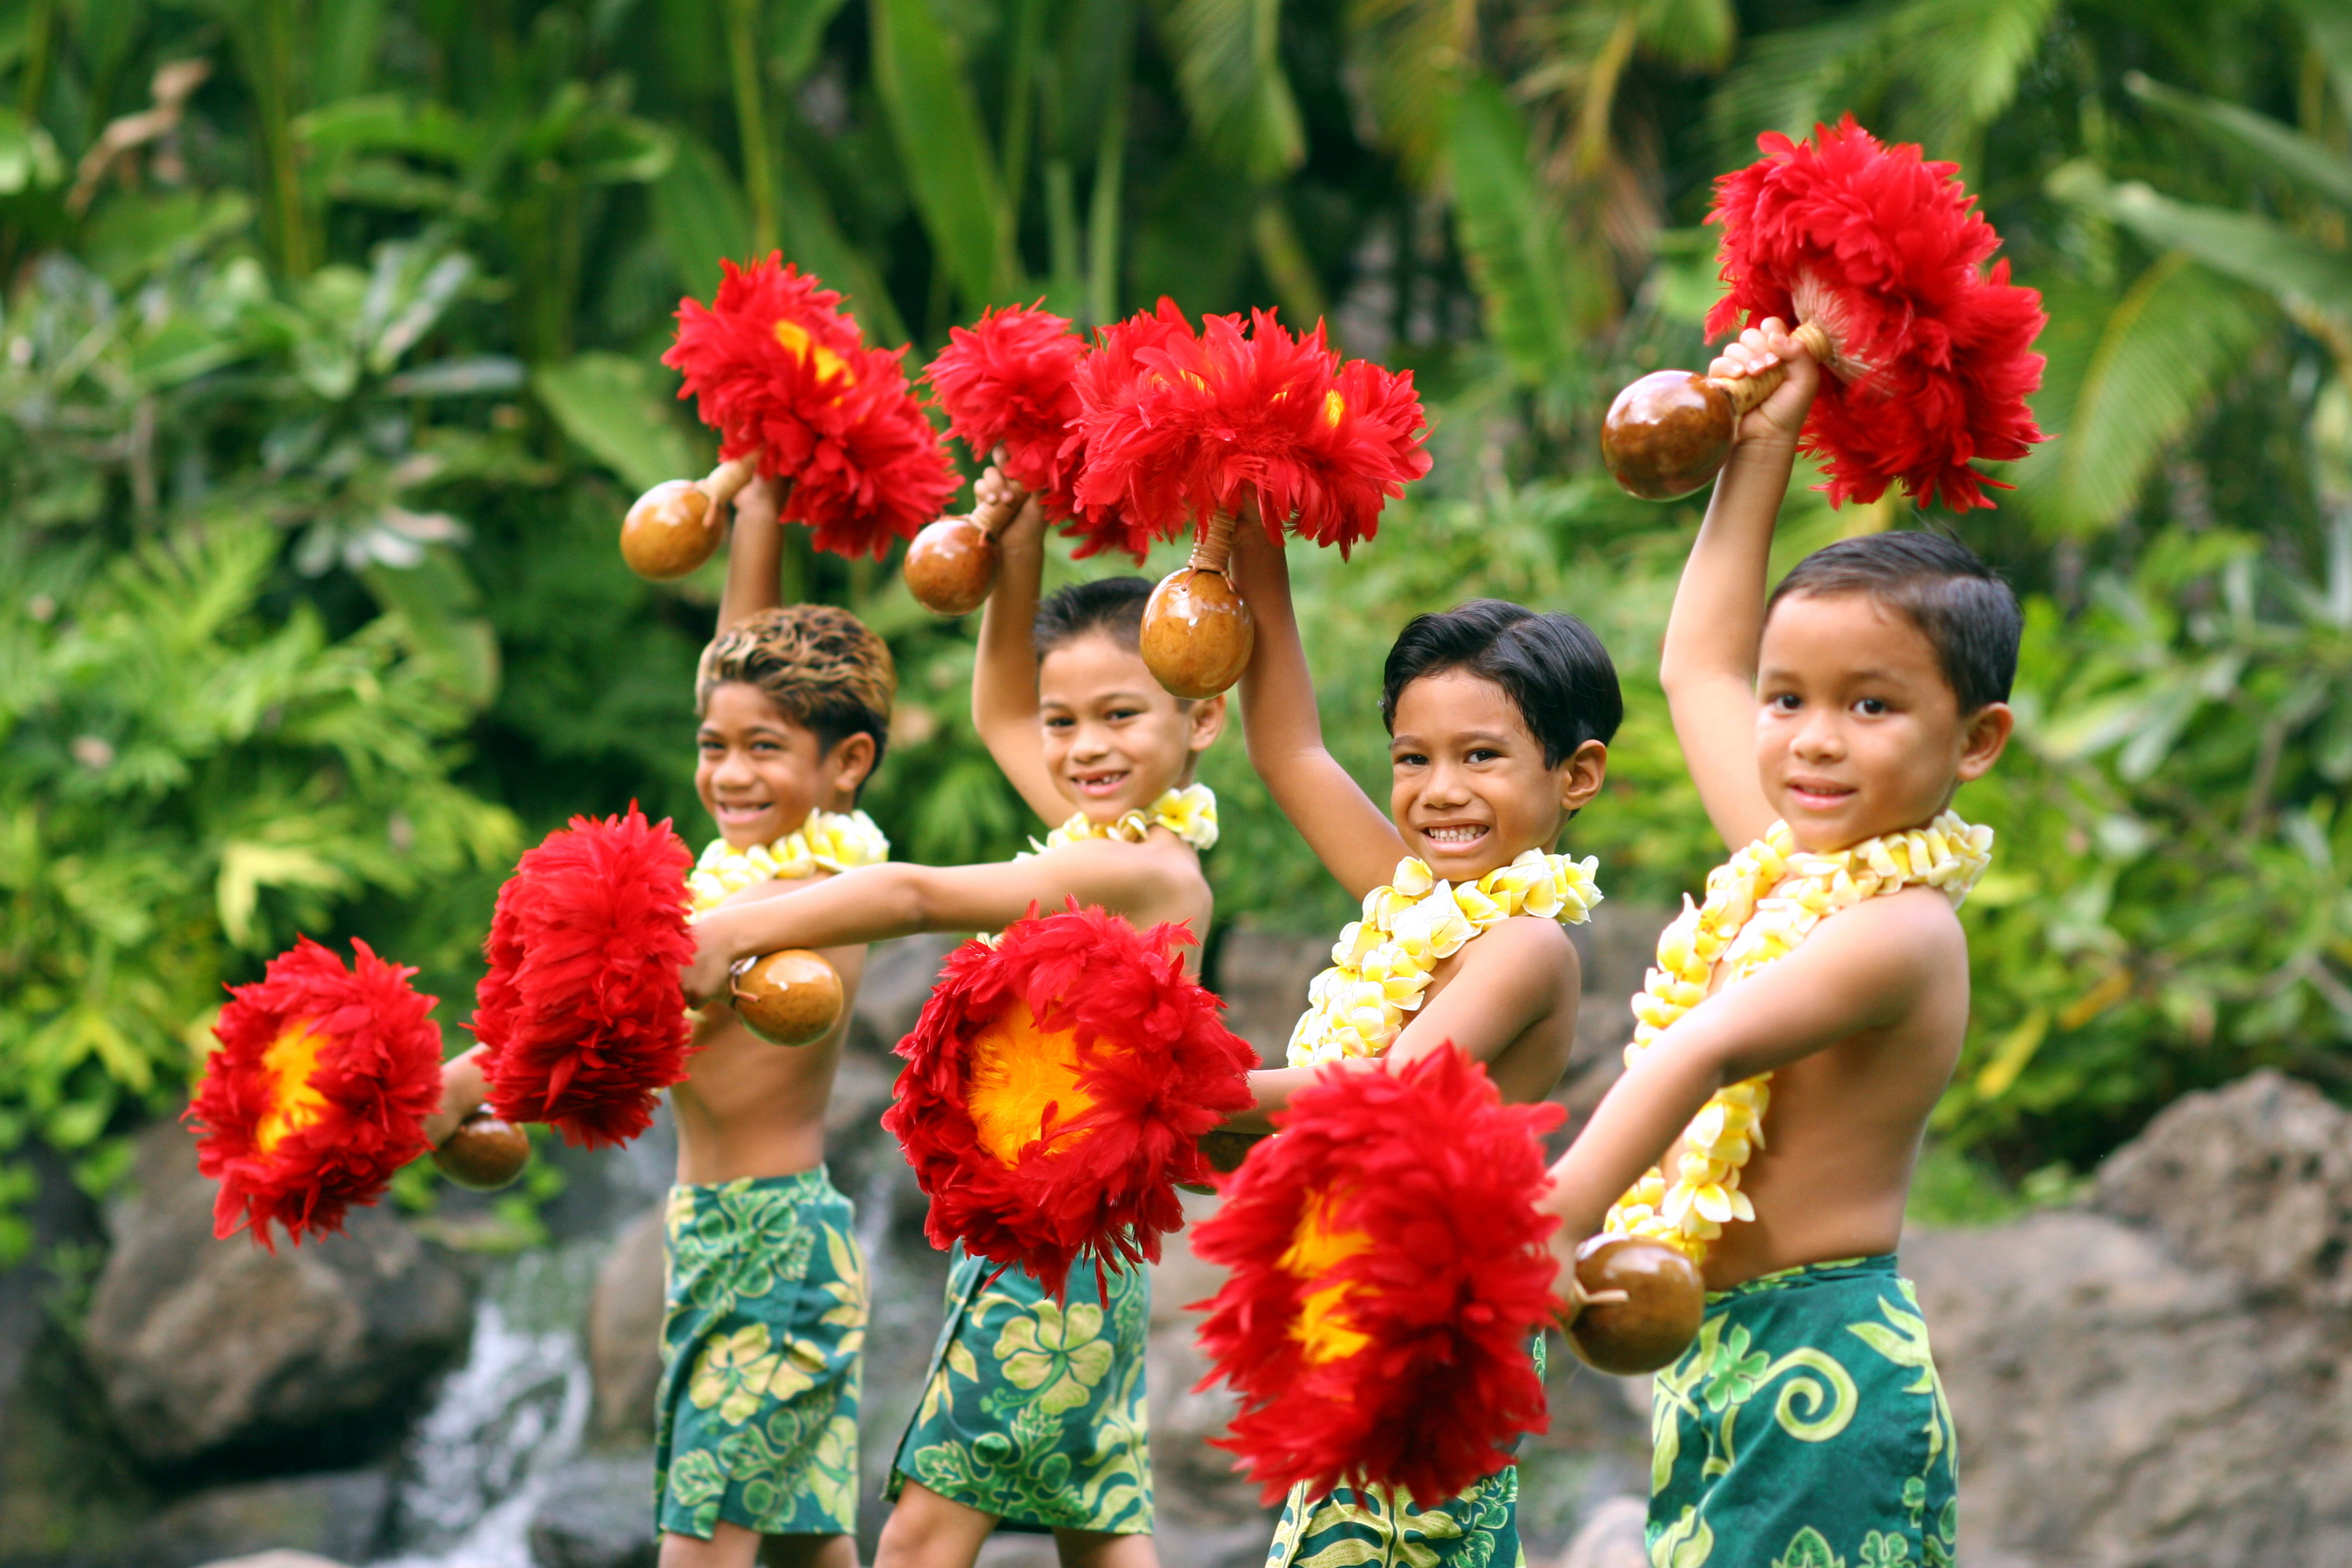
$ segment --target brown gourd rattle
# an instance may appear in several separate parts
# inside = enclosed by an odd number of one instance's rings
[[[1563,1330],[1578,1357],[1597,1370],[1617,1375],[1634,1375],[1654,1372],[1671,1364],[1696,1340],[1704,1310],[1705,1286],[1697,1267],[1684,1254],[1660,1242],[1628,1236],[1602,1235],[1588,1238],[1577,1250],[1574,1270],[1584,1304]]]
[[[675,342],[662,362],[682,373],[681,397],[693,396],[700,421],[719,432],[721,462],[703,480],[665,480],[641,496],[624,518],[621,542],[625,560],[639,574],[657,581],[685,576],[711,557],[724,535],[719,510],[759,471],[780,482],[780,520],[810,526],[815,548],[837,554],[881,556],[938,513],[955,482],[944,448],[907,384],[900,351],[865,346],[856,319],[839,309],[840,295],[773,255],[746,269],[726,260],[713,305],[681,300]]]
[[[820,1042],[839,1024],[845,1005],[845,987],[837,969],[818,952],[802,949],[785,949],[737,961],[730,969],[730,1000],[737,1014],[755,1035],[777,1046],[798,1047]]]
[[[492,1192],[510,1184],[520,1174],[530,1156],[530,1141],[525,1128],[499,1117],[487,1105],[466,1116],[445,1142],[431,1152],[432,1162],[454,1184],[470,1191]]]
[[[1190,530],[1194,544],[1187,563],[1162,580],[1146,605],[1140,654],[1162,687],[1181,699],[1211,698],[1231,686],[1247,665],[1254,645],[1254,624],[1227,569],[1236,526],[1263,526],[1279,546],[1285,531],[1346,552],[1376,532],[1381,509],[1430,467],[1419,442],[1425,421],[1409,373],[1394,373],[1328,349],[1320,323],[1309,335],[1294,335],[1269,311],[1255,311],[1245,338],[1240,316],[1208,316],[1197,336],[1180,310],[1164,299],[1158,309],[1108,327],[1077,377],[1086,462],[1075,493],[1080,506],[1117,510],[1146,538],[1172,539]]]
[[[1822,456],[1830,501],[1874,501],[1895,481],[1922,502],[1958,510],[1990,505],[1973,460],[2015,460],[2042,437],[2025,400],[2040,383],[2044,360],[2031,346],[2045,319],[2037,292],[2009,282],[2007,260],[1984,267],[2000,242],[1958,180],[1957,164],[1926,161],[1916,145],[1883,146],[1849,118],[1802,143],[1768,132],[1759,162],[1720,177],[1708,221],[1721,225],[1720,271],[1729,287],[1705,321],[1711,338],[1769,319],[1799,322],[1792,333],[1826,372],[1801,433],[1802,447]],[[1606,464],[1623,489],[1646,500],[1673,500],[1707,484],[1726,463],[1741,417],[1780,386],[1787,371],[1777,363],[1755,375],[1719,379],[1663,370],[1634,381],[1611,405],[1601,433]]]

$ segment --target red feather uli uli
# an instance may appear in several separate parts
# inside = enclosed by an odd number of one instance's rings
[[[684,376],[679,396],[695,398],[699,418],[720,432],[722,459],[758,454],[758,469],[768,478],[790,482],[781,516],[813,528],[816,547],[840,554],[885,554],[894,538],[909,538],[940,510],[956,483],[947,455],[906,382],[902,351],[865,346],[856,320],[839,309],[841,296],[773,255],[746,270],[722,260],[723,276],[712,306],[682,300],[675,343],[662,359]]]
[[[1159,1259],[1160,1235],[1183,1226],[1176,1185],[1210,1179],[1197,1138],[1251,1100],[1244,1078],[1256,1055],[1220,1023],[1218,999],[1186,975],[1180,948],[1194,940],[1182,926],[1160,925],[1145,933],[1097,908],[1015,921],[997,941],[970,941],[952,954],[915,1028],[898,1047],[907,1063],[883,1122],[900,1142],[930,1204],[926,1234],[942,1249],[960,1240],[971,1253],[1026,1270],[1056,1295],[1081,1255],[1120,1268]]]
[[[1803,428],[1805,448],[1824,457],[1831,501],[1874,501],[1895,480],[1923,501],[1960,509],[1990,505],[1972,461],[2019,459],[2042,437],[2026,401],[2040,384],[2044,361],[2031,346],[2046,319],[2037,291],[2011,283],[2006,259],[1983,269],[2000,240],[1958,180],[1958,164],[1925,160],[1917,145],[1883,146],[1849,116],[1837,128],[1818,127],[1810,143],[1767,132],[1760,161],[1720,177],[1708,221],[1721,225],[1720,269],[1728,289],[1706,321],[1710,335],[1727,334],[1767,316],[1822,325],[1839,351]]]
[[[633,1139],[649,1126],[659,1091],[684,1079],[690,1037],[679,971],[696,951],[688,927],[685,880],[691,857],[667,820],[653,826],[634,806],[625,817],[577,818],[526,854],[499,895],[472,1029],[485,1047],[482,1064],[493,1111],[507,1121],[551,1122],[569,1142],[593,1147]]]
[[[387,963],[357,939],[351,970],[331,951],[306,938],[268,963],[261,982],[235,988],[214,1029],[217,1040],[184,1120],[198,1129],[199,1170],[220,1184],[215,1212],[215,1234],[223,1238],[246,1226],[258,1244],[274,1251],[270,1223],[281,1225],[297,1245],[308,1235],[339,1231],[349,1206],[375,1204],[398,1169],[427,1150],[423,1122],[440,1101],[441,1036],[429,1018],[436,999],[413,989],[415,969]]]
[[[1555,1268],[1544,1244],[1556,1221],[1533,1207],[1546,1175],[1539,1136],[1565,1114],[1559,1105],[1506,1106],[1482,1068],[1450,1045],[1396,1068],[1365,1064],[1328,1068],[1274,1118],[1283,1131],[1256,1147],[1223,1188],[1223,1206],[1194,1231],[1195,1255],[1230,1269],[1197,1335],[1215,1380],[1232,1386],[1243,1406],[1219,1445],[1238,1453],[1271,1503],[1300,1481],[1319,1492],[1342,1485],[1393,1486],[1431,1505],[1510,1463],[1512,1443],[1547,1425],[1544,1393],[1529,1355],[1529,1338],[1552,1319]]]

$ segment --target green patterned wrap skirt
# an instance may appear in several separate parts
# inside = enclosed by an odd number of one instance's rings
[[[1474,1483],[1465,1491],[1429,1508],[1420,1507],[1409,1495],[1388,1487],[1342,1488],[1323,1495],[1311,1495],[1302,1482],[1288,1494],[1269,1551],[1268,1568],[1520,1568],[1527,1559],[1517,1529],[1517,1472],[1515,1464]],[[1540,1335],[1530,1345],[1538,1380],[1546,1371],[1546,1349]]]
[[[767,1534],[847,1534],[856,1531],[860,1377],[869,1305],[866,1263],[855,1233],[853,1207],[820,1168],[793,1175],[671,1187],[666,1215],[667,1296],[657,1409],[656,1499],[657,1530],[709,1540],[721,1520]]]
[[[1150,1534],[1152,1524],[1145,1355],[1151,1295],[1149,1273],[1106,1271],[1101,1289],[1091,1267],[1082,1263],[1068,1274],[1066,1301],[1056,1301],[1032,1275],[966,1254],[957,1247],[945,1296],[947,1316],[917,1413],[898,1448],[886,1495],[895,1500],[907,1481],[998,1519],[1008,1528],[1033,1531],[1068,1529],[1121,1534]]]
[[[1953,1425],[1914,1289],[1889,1255],[1787,1269],[1709,1296],[1697,1341],[1654,1382],[1652,1495],[1647,1534],[1655,1568],[1953,1568],[1957,1546],[1957,1477]]]

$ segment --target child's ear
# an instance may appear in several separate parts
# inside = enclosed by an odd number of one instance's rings
[[[1218,738],[1225,725],[1228,714],[1227,696],[1221,694],[1193,703],[1190,715],[1191,726],[1189,748],[1194,753],[1203,752]]]
[[[1988,773],[2001,755],[2012,733],[2015,721],[2013,710],[2007,702],[1989,703],[1966,718],[1960,754],[1955,772],[1958,782],[1971,782]]]
[[[1560,803],[1564,813],[1573,815],[1596,796],[1605,781],[1608,752],[1606,745],[1598,740],[1587,740],[1559,766]]]
[[[877,755],[876,739],[870,734],[861,731],[848,736],[836,742],[825,758],[824,772],[832,791],[854,796],[874,770]]]

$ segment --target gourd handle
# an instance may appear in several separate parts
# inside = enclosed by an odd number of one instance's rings
[[[1783,361],[1753,374],[1738,377],[1706,377],[1708,384],[1722,388],[1731,399],[1737,421],[1768,399],[1785,381],[1789,371]],[[1790,332],[1824,367],[1835,366],[1839,362],[1836,346],[1826,331],[1818,321],[1807,321]]]

